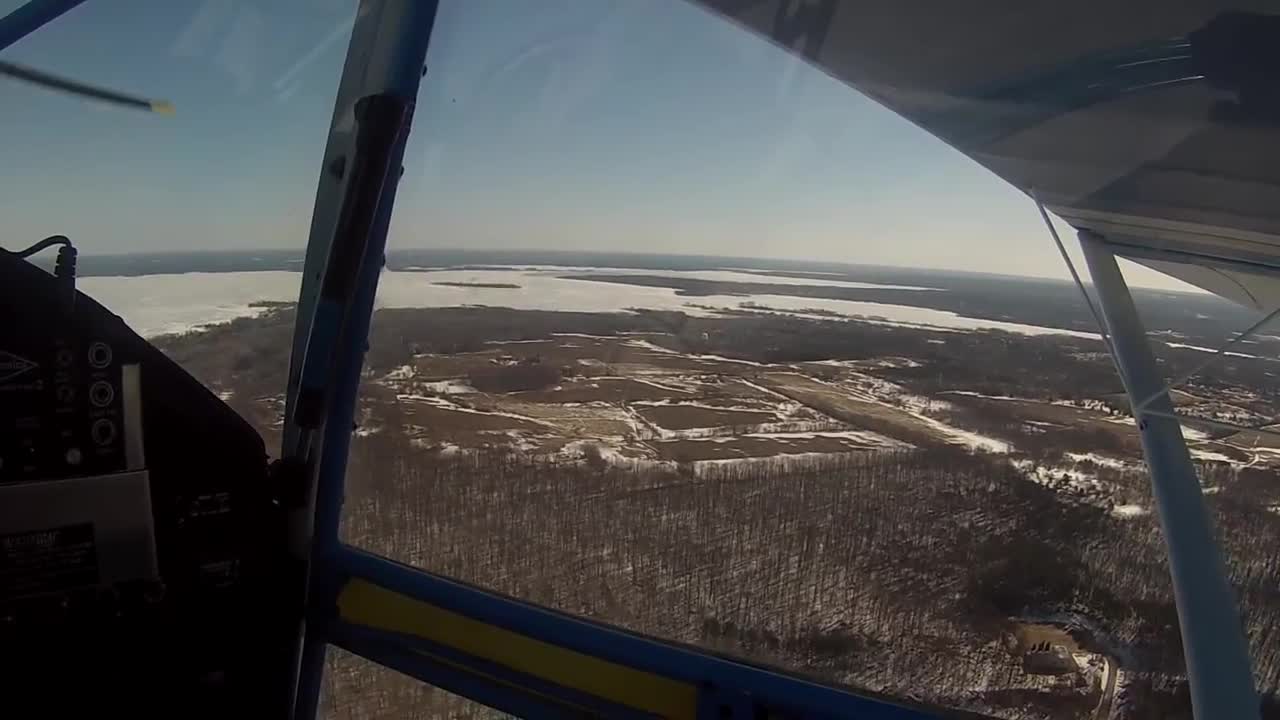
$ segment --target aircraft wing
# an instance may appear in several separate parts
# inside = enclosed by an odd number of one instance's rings
[[[1272,2],[1204,0],[1191,2],[1016,0],[978,3],[923,0],[693,0],[765,36],[951,144],[1022,191],[1035,193],[1049,209],[1079,229],[1092,229],[1106,238],[1115,252],[1240,303],[1266,309],[1280,304],[1280,279],[1268,276],[1280,268],[1280,67],[1280,18]]]

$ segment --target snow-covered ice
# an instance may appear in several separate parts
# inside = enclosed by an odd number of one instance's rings
[[[266,308],[250,306],[255,302],[265,301],[288,302],[297,301],[302,274],[283,271],[258,272],[161,274],[140,276],[82,277],[77,280],[78,289],[121,317],[139,334],[146,337],[185,332],[209,325],[261,314]]]
[[[675,289],[568,279],[562,276],[576,271],[570,268],[512,270],[384,271],[380,277],[377,306],[389,308],[484,306],[537,310],[589,312],[625,312],[637,309],[680,311],[691,315],[714,316],[725,311],[768,311],[807,316],[818,310],[875,323],[934,330],[960,331],[992,329],[1027,334],[1061,334],[1082,337],[1097,337],[1091,334],[1009,322],[971,318],[947,311],[903,305],[775,295],[734,296],[730,295],[680,296]],[[123,318],[143,336],[182,332],[263,312],[250,304],[260,301],[288,302],[298,299],[301,274],[283,271],[220,273],[193,273],[115,277],[84,277],[79,287]],[[770,278],[726,271],[700,271],[703,279],[759,282],[763,279],[778,284],[834,284],[838,281],[784,282],[785,278]],[[607,268],[581,268],[592,273],[664,275],[674,277],[699,277],[678,271],[619,271]],[[519,284],[519,289],[477,287],[486,283]],[[893,287],[839,281],[841,286]],[[472,285],[441,285],[442,281]]]

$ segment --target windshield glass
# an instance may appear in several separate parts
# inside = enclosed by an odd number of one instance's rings
[[[525,3],[441,2],[392,221],[348,466],[343,539],[394,559],[549,607],[849,688],[1011,718],[1095,718],[1122,706],[1135,717],[1172,716],[1189,708],[1178,625],[1158,521],[1128,400],[1090,312],[1030,199],[932,136],[770,42],[683,0]],[[155,342],[279,446],[290,338],[317,178],[354,10],[349,2],[213,2],[87,4],[4,52],[4,61],[173,105],[124,108],[0,76],[5,146],[2,243],[12,249],[61,232],[81,251],[81,288]],[[1271,694],[1280,682],[1270,577],[1280,528],[1279,445],[1274,435],[1188,425],[1186,435],[1244,609],[1260,690]],[[1131,262],[1123,265],[1164,372],[1179,377],[1259,316]],[[1220,423],[1261,424],[1274,417],[1280,338],[1262,334],[1230,351],[1176,393],[1181,412]],[[488,709],[335,652],[324,702],[334,717],[484,717]]]
[[[123,317],[137,333],[155,340],[240,412],[264,428],[274,448],[288,359],[287,339],[254,342],[242,320],[284,311],[272,303],[295,303],[319,168],[354,10],[347,2],[227,3],[135,3],[87,2],[2,52],[5,62],[89,87],[152,101],[164,112],[99,99],[2,75],[5,191],[0,195],[5,247],[19,249],[53,233],[69,236],[80,252],[78,288]],[[222,326],[195,344],[191,333],[240,318],[242,323]],[[0,12],[9,13],[23,2],[0,2]],[[210,353],[203,343],[219,342],[220,352]]]

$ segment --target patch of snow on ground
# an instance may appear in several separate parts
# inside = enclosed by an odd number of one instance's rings
[[[594,447],[602,460],[611,463],[625,463],[634,461],[636,459],[624,455],[615,448],[600,440],[595,439],[573,440],[563,446],[556,455],[574,459],[586,458],[591,451],[588,447]]]
[[[460,405],[444,398],[413,393],[396,393],[397,401],[415,401],[434,406],[446,410],[471,414],[501,416],[549,427],[554,427],[552,424],[537,418],[510,412],[481,410]]]
[[[625,341],[624,345],[644,349],[655,353],[666,354],[681,354],[674,350],[656,344],[647,340],[633,339]]]
[[[502,436],[509,439],[510,446],[522,453],[529,453],[538,447],[539,444],[537,440],[530,437],[520,430],[484,430],[476,432],[479,435]]]
[[[659,400],[640,400],[630,401],[630,405],[642,407],[685,407],[698,408],[716,411],[739,412],[772,412],[774,408],[755,407],[731,405],[718,405],[692,400],[675,400],[668,398]]]
[[[856,369],[871,367],[894,369],[917,368],[924,366],[919,362],[905,357],[887,356],[878,358],[866,360],[838,359],[829,359],[814,361],[809,361],[805,364],[810,364]]]
[[[734,465],[732,466],[783,464],[790,462],[809,459],[827,459],[864,453],[866,451],[854,451],[849,453],[813,452],[788,453],[766,456],[759,456],[697,460],[691,462],[695,475],[717,466]]]
[[[1094,475],[1077,469],[1045,466],[1026,459],[1011,460],[1012,465],[1027,474],[1030,479],[1042,485],[1054,485],[1065,482],[1070,490],[1090,494],[1106,490]]]
[[[618,340],[617,336],[613,335],[598,335],[582,333],[568,332],[560,332],[558,333],[552,333],[552,336],[557,338],[570,337],[589,339],[610,340]]]
[[[1129,518],[1143,516],[1148,514],[1149,510],[1142,506],[1134,504],[1115,505],[1111,512],[1113,516],[1123,518]]]
[[[1051,405],[1091,410],[1106,413],[1110,410],[1106,402],[1099,400],[1087,399],[1063,400],[1056,400],[1050,401]],[[1131,423],[1132,419],[1127,416],[1121,419]],[[1117,418],[1110,418],[1114,422]]]
[[[948,410],[951,406],[947,401],[907,393],[901,386],[881,378],[858,373],[852,375],[839,387],[845,392],[860,399],[885,405],[905,412],[947,438],[948,443],[962,445],[972,450],[1000,454],[1009,454],[1013,448],[1008,442],[953,426],[926,414],[931,411]],[[823,384],[830,384],[814,378],[807,379]]]
[[[806,364],[829,366],[855,369],[865,367],[867,361],[857,360],[825,359],[826,360],[808,361]]]
[[[904,357],[884,357],[876,359],[875,363],[877,367],[899,369],[913,369],[923,367],[923,363],[916,360]]]
[[[666,383],[662,383],[648,378],[635,377],[631,379],[636,382],[652,386],[663,390],[688,394],[695,393],[696,391],[686,387],[682,387]]]
[[[424,395],[416,393],[398,393],[395,398],[399,401],[415,401],[448,409],[459,409],[456,405],[439,397]]]
[[[711,361],[742,364],[759,367],[768,367],[769,365],[765,363],[733,358],[712,354],[687,354],[684,356],[694,359],[707,361]]]
[[[389,372],[384,378],[384,380],[407,380],[414,376],[416,371],[413,365],[406,364],[398,367]]]
[[[907,444],[870,431],[844,430],[837,431],[781,432],[770,432],[766,431],[745,433],[744,437],[771,439],[808,439],[825,438],[850,440],[867,445],[888,449],[901,448],[910,448]]]
[[[980,393],[973,391],[949,390],[939,394],[973,397],[993,400],[1014,401],[1023,400],[1025,399],[1012,396],[1000,395],[991,395]]]
[[[951,426],[931,418],[921,416],[920,418],[936,430],[948,436],[950,442],[954,444],[961,444],[973,450],[978,450],[995,454],[1009,454],[1013,447],[1007,442]]]
[[[476,389],[460,379],[448,379],[450,380],[420,383],[417,386],[428,391],[447,395],[476,393]]]
[[[1090,462],[1099,466],[1118,470],[1122,470],[1131,467],[1131,464],[1119,459],[1093,453],[1082,453],[1068,452],[1064,455],[1075,462]]]
[[[1209,435],[1204,431],[1183,425],[1182,430],[1182,434],[1185,440],[1189,442],[1200,442],[1209,440]]]
[[[792,399],[778,392],[760,385],[742,377],[736,379],[742,384],[759,392],[764,395],[771,397],[778,398],[790,404],[796,404]]]
[[[1218,348],[1213,348],[1189,344],[1165,342],[1169,347],[1187,349],[1209,353],[1216,353]],[[1225,351],[1223,355],[1243,358],[1269,360],[1274,360],[1272,358],[1251,354],[1243,353],[1232,351]]]
[[[1208,450],[1191,447],[1189,450],[1192,457],[1197,460],[1219,462],[1231,464],[1236,462],[1234,459],[1224,454]]]
[[[914,413],[935,412],[948,410],[952,407],[950,403],[930,397],[908,393],[902,393],[895,398],[900,406]]]

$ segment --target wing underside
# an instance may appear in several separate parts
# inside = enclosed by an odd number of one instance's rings
[[[1240,303],[1259,308],[1280,305],[1280,282],[1270,277],[1280,271],[1280,131],[1280,18],[1271,2],[1127,2],[1035,0],[982,3],[942,3],[916,0],[694,0],[769,38],[949,143],[1018,188],[1032,193],[1076,228],[1093,230],[1114,245],[1115,252]]]

